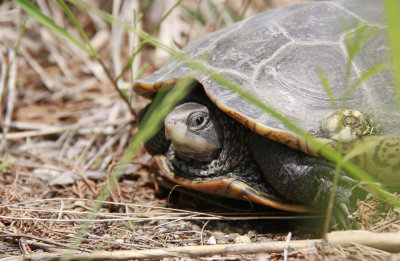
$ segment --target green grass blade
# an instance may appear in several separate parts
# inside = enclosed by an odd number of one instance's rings
[[[121,78],[128,68],[131,68],[133,63],[134,59],[139,52],[148,44],[148,41],[147,40],[143,40],[138,47],[132,54],[128,62],[124,67],[118,76],[116,77],[116,81],[117,81]],[[179,0],[170,8],[160,20],[157,24],[151,31],[151,32],[148,34],[152,36],[160,27],[162,23],[172,12],[172,11],[180,5],[182,0]],[[136,28],[135,24],[134,27],[135,28]]]
[[[155,104],[152,104],[143,119],[140,125],[140,132],[135,136],[135,140],[140,140],[140,144],[143,144],[156,134],[160,127],[164,119],[177,103],[180,100],[188,94],[190,89],[189,87],[193,81],[193,78],[183,78],[170,91],[165,95],[163,91],[156,95],[165,96],[161,98],[162,99],[155,98]]]
[[[147,63],[146,63],[142,65],[139,69],[134,80],[136,80],[142,77],[147,68],[148,68],[149,64]]]
[[[15,1],[27,14],[35,19],[40,23],[48,28],[54,32],[65,38],[89,54],[91,54],[91,52],[89,48],[73,37],[67,32],[62,28],[55,24],[53,20],[52,20],[44,14],[32,3],[28,0],[15,0]]]
[[[89,39],[77,20],[63,0],[57,0],[57,1],[64,11],[67,16],[77,29],[84,40],[89,47],[90,49],[90,55],[97,58],[98,57],[98,53],[97,52],[93,47]]]
[[[386,68],[387,64],[385,63],[380,63],[376,65],[375,65],[366,71],[349,87],[343,95],[342,106],[341,108],[346,108],[347,102],[352,93],[353,93],[360,84],[373,76],[379,73]]]
[[[397,104],[400,110],[400,14],[399,16],[400,10],[400,0],[385,0],[386,15],[386,19],[388,26],[389,43],[391,47],[392,51],[393,73],[394,82],[396,88],[397,100]]]
[[[368,25],[362,25],[355,30],[354,35],[350,33],[346,34],[346,47],[348,51],[349,55],[349,60],[351,60],[352,61],[357,54],[362,48],[379,30],[380,29],[376,27],[372,27]]]
[[[321,83],[326,93],[327,94],[331,104],[332,108],[337,109],[337,104],[331,88],[328,80],[324,73],[320,70],[322,69],[317,68],[316,71],[320,80]]]
[[[211,11],[214,16],[215,21],[219,21],[222,25],[224,25],[226,24],[222,16],[222,13],[218,11],[218,9],[215,3],[211,0],[207,0],[206,2],[208,5]]]
[[[5,159],[2,163],[1,161],[0,167],[0,171],[2,171],[12,160],[12,158],[9,158]]]
[[[134,33],[149,44],[156,46],[164,50],[172,55],[177,55],[179,52],[161,43],[155,38],[149,34],[139,29],[134,27],[127,23],[119,20],[115,18],[111,15],[107,13],[80,0],[67,0],[78,7],[83,9],[96,15],[105,21],[111,24],[115,24],[123,29]]]

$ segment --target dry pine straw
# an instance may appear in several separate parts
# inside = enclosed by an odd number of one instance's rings
[[[26,30],[17,53],[15,48],[25,17],[24,13],[12,1],[3,1],[0,6],[0,116],[1,123],[0,160],[13,159],[0,173],[0,251],[0,257],[37,253],[41,251],[53,253],[67,247],[78,238],[81,243],[73,249],[85,251],[132,249],[139,250],[183,246],[194,246],[211,243],[213,238],[219,243],[233,243],[239,234],[244,234],[253,242],[289,239],[287,232],[290,227],[275,233],[266,233],[251,226],[255,221],[231,221],[233,217],[167,208],[169,198],[165,192],[161,198],[156,197],[147,154],[141,150],[119,184],[115,187],[82,236],[77,234],[83,220],[93,211],[94,201],[106,184],[107,177],[121,156],[129,141],[136,131],[135,118],[120,99],[99,63],[68,42],[47,30],[30,18],[26,20]],[[127,44],[132,37],[120,32],[118,28],[109,26],[104,22],[79,10],[73,10],[90,37],[93,44],[112,74],[117,74],[125,63],[131,49]],[[383,232],[399,230],[399,212],[376,200],[360,202],[357,216],[362,229]],[[206,25],[183,19],[184,12],[180,12],[162,25],[162,35],[171,37],[165,41],[184,45],[186,40],[178,40],[176,35],[189,35],[196,38],[195,32],[205,33],[221,24],[221,19],[208,19]],[[327,256],[338,257],[387,257],[388,253],[357,245],[351,247],[290,251],[288,257],[322,259]],[[77,34],[55,1],[36,1],[42,10],[70,32]],[[112,12],[123,20],[129,21],[136,1],[127,0],[119,6],[105,5],[108,12]],[[149,62],[148,74],[158,66],[152,62],[162,60],[152,49],[147,49],[134,62],[135,72],[143,62]],[[262,1],[251,1],[246,12],[238,8],[237,13],[248,15],[263,8]],[[130,78],[128,72],[117,84],[129,92]],[[132,106],[135,113],[145,105],[146,101],[136,97]],[[183,201],[187,206],[197,209],[198,202],[184,196]],[[284,259],[283,251],[267,255],[273,259]],[[145,26],[156,23],[148,18],[160,16],[145,14]],[[182,26],[175,32],[167,31],[176,26],[177,18]],[[242,259],[253,259],[251,255],[241,255]],[[198,9],[197,1],[187,3]],[[303,233],[301,238],[309,238],[311,234]],[[270,221],[261,221],[264,227]],[[291,240],[300,238],[295,234]],[[153,9],[146,12],[161,12]]]

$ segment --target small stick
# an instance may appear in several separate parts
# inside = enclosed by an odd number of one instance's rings
[[[93,130],[90,125],[85,127],[79,126],[81,125],[74,125],[70,126],[56,127],[48,126],[48,128],[44,128],[45,125],[42,126],[44,127],[37,130],[24,131],[9,133],[6,135],[0,133],[0,139],[15,140],[31,137],[42,136],[57,134],[62,133],[69,130],[77,130],[78,133],[83,134],[93,132]],[[109,126],[123,124],[128,123],[132,120],[127,118],[127,119],[116,120],[116,121],[106,123],[101,125],[102,126]],[[9,126],[10,126],[14,125],[10,123]]]
[[[9,128],[8,126],[12,119],[14,109],[15,101],[17,96],[16,89],[17,67],[18,65],[16,55],[17,55],[15,50],[11,49],[10,51],[9,49],[10,65],[8,75],[8,95],[7,100],[6,113],[4,119],[4,125],[2,129],[3,133],[2,137],[4,137],[8,134]],[[1,138],[1,143],[0,147],[4,149],[7,147],[6,140],[6,139]]]
[[[63,244],[49,240],[28,235],[18,234],[10,234],[7,233],[0,235],[0,238],[8,237],[17,238],[27,238],[39,241],[44,242],[50,245],[59,246],[57,247],[71,248],[68,244]],[[74,249],[85,252],[89,252],[91,251],[86,249],[80,248],[74,248]]]
[[[188,256],[193,257],[208,256],[226,254],[247,254],[266,253],[281,252],[287,248],[287,242],[283,241],[277,242],[254,243],[246,244],[228,244],[214,245],[192,246],[164,248],[145,250],[126,250],[109,252],[105,251],[101,251],[92,253],[84,253],[80,254],[74,253],[67,254],[63,253],[49,254],[45,253],[28,255],[13,258],[12,260],[18,261],[23,260],[58,260],[62,257],[66,257],[70,260],[118,260],[141,259],[158,259],[166,257],[183,257]],[[382,233],[377,233],[366,231],[338,231],[329,233],[326,237],[329,244],[333,246],[348,247],[358,244],[393,252],[400,252],[400,232]],[[290,243],[291,250],[310,249],[316,249],[317,245],[323,244],[323,239],[316,239],[314,240],[292,240]]]
[[[292,234],[293,233],[289,232],[286,240],[286,246],[284,250],[284,261],[287,261],[288,259],[288,255],[290,247],[290,245]]]

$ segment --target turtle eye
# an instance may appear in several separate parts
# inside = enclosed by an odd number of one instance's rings
[[[208,114],[204,112],[194,112],[190,114],[187,121],[188,128],[192,131],[196,131],[201,130],[205,128],[209,125],[210,121],[210,119],[209,114]]]

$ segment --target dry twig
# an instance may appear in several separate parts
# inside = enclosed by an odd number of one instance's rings
[[[247,244],[228,244],[216,245],[194,246],[177,247],[164,249],[156,249],[136,251],[130,251],[130,250],[109,252],[103,251],[86,254],[75,254],[66,255],[66,253],[48,254],[39,254],[27,255],[19,257],[13,257],[9,259],[3,259],[8,261],[31,260],[58,260],[63,257],[67,257],[71,260],[117,260],[140,259],[152,259],[168,257],[179,257],[188,256],[192,257],[209,256],[221,254],[251,254],[262,253],[283,252],[287,247],[287,242],[281,241],[279,242],[253,243]],[[332,232],[327,235],[328,243],[332,246],[348,247],[354,244],[363,245],[392,252],[396,252],[400,251],[400,232],[386,233],[376,233],[365,231],[340,231],[338,232]],[[290,241],[290,250],[310,249],[314,249],[319,245],[324,244],[323,240],[317,239],[315,240],[294,240]]]

